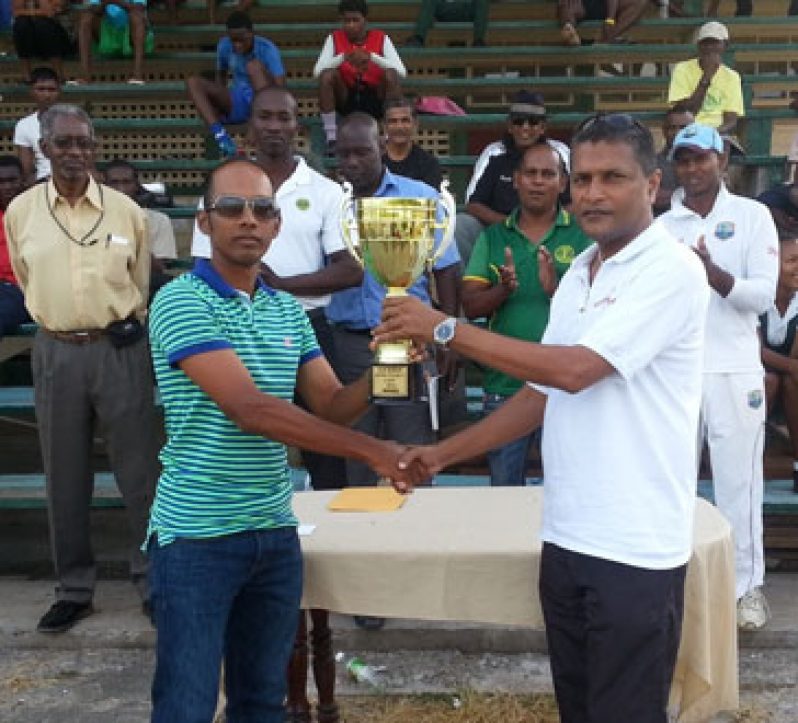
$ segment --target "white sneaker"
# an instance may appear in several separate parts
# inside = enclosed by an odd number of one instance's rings
[[[754,588],[743,595],[737,602],[737,624],[739,629],[744,630],[758,630],[764,627],[770,618],[770,612],[768,604],[761,588]]]

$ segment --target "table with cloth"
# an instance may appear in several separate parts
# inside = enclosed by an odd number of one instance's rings
[[[307,492],[294,495],[294,509],[302,524],[316,525],[313,533],[302,537],[305,571],[303,607],[318,607],[341,613],[430,620],[475,622],[543,628],[543,620],[537,589],[541,548],[540,533],[543,496],[542,488],[421,488],[410,494],[401,508],[392,512],[331,512],[326,507],[336,492]],[[738,706],[737,639],[734,586],[734,556],[730,528],[717,510],[700,498],[696,505],[694,546],[686,577],[684,624],[671,695],[671,709],[679,723],[701,722],[721,710],[733,710]]]

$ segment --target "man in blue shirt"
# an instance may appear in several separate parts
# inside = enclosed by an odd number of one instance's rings
[[[228,157],[236,154],[237,150],[235,143],[225,128],[224,124],[240,124],[248,122],[253,97],[258,90],[273,85],[285,86],[285,72],[277,45],[265,38],[254,35],[251,19],[243,11],[233,11],[226,21],[227,35],[220,39],[217,48],[216,80],[212,81],[200,76],[191,76],[186,81],[188,92],[200,116],[207,124],[223,156]],[[228,87],[228,76],[232,79]]]
[[[339,127],[336,151],[341,175],[352,184],[355,197],[409,197],[438,198],[438,192],[427,184],[391,173],[384,165],[382,144],[377,122],[365,113],[353,113],[345,118]],[[355,380],[372,364],[373,354],[369,347],[371,330],[380,323],[385,289],[367,270],[360,286],[336,292],[327,308],[327,317],[333,326],[338,362],[336,373],[345,384]],[[415,445],[432,439],[432,433],[428,407],[424,402],[393,406],[372,405],[355,426],[368,434]],[[439,304],[449,315],[457,315],[460,258],[453,242],[435,264],[433,271]],[[364,465],[348,459],[347,464],[348,485],[367,486],[375,484],[376,476]],[[408,293],[430,304],[428,277],[424,274],[408,289]],[[454,360],[445,352],[439,360],[442,373],[454,376]]]
[[[198,221],[211,240],[212,256],[160,291],[149,314],[152,359],[164,406],[167,440],[160,456],[163,467],[149,521],[147,550],[151,561],[152,609],[157,630],[156,667],[153,685],[153,723],[186,723],[213,719],[222,658],[226,667],[227,720],[282,723],[285,719],[286,670],[297,627],[302,578],[301,556],[291,501],[286,444],[361,460],[384,476],[395,477],[401,447],[343,427],[367,407],[368,375],[343,388],[320,352],[310,323],[299,302],[287,293],[267,287],[260,277],[260,261],[276,234],[281,221],[269,178],[261,167],[241,158],[224,164],[212,172]],[[311,414],[291,403],[295,391],[305,400]]]

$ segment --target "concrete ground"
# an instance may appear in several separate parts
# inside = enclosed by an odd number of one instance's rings
[[[142,723],[149,717],[149,689],[154,663],[154,631],[141,612],[131,585],[118,580],[103,580],[98,584],[94,614],[67,633],[53,637],[35,633],[36,622],[52,601],[52,581],[6,576],[0,579],[0,719],[5,723]],[[347,616],[333,616],[337,649],[363,657],[372,665],[385,666],[382,676],[387,693],[455,693],[466,689],[520,693],[551,692],[551,682],[542,631],[482,625],[390,620],[382,631],[368,632],[358,630]],[[766,630],[740,637],[740,674],[743,715],[739,720],[775,723],[796,723],[798,714],[798,574],[770,574],[766,588],[774,617]],[[366,690],[339,673],[340,694],[369,694]]]

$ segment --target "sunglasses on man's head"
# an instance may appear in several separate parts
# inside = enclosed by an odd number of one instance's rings
[[[53,136],[48,140],[54,147],[60,150],[66,150],[71,147],[76,147],[80,150],[92,150],[95,146],[95,139],[85,136]]]
[[[243,215],[245,208],[249,208],[255,218],[259,221],[265,221],[277,218],[280,212],[273,197],[261,196],[250,198],[245,198],[240,196],[224,195],[216,198],[207,210],[216,212],[221,217],[230,219],[237,218]]]
[[[639,121],[629,114],[625,113],[598,113],[583,120],[576,128],[576,132],[580,132],[588,129],[596,125],[605,125],[618,130],[626,130],[634,128],[640,130],[647,131],[646,127]]]
[[[535,126],[544,123],[546,119],[545,116],[533,115],[522,115],[518,116],[511,116],[510,121],[514,126],[521,127],[527,124],[531,126]]]

